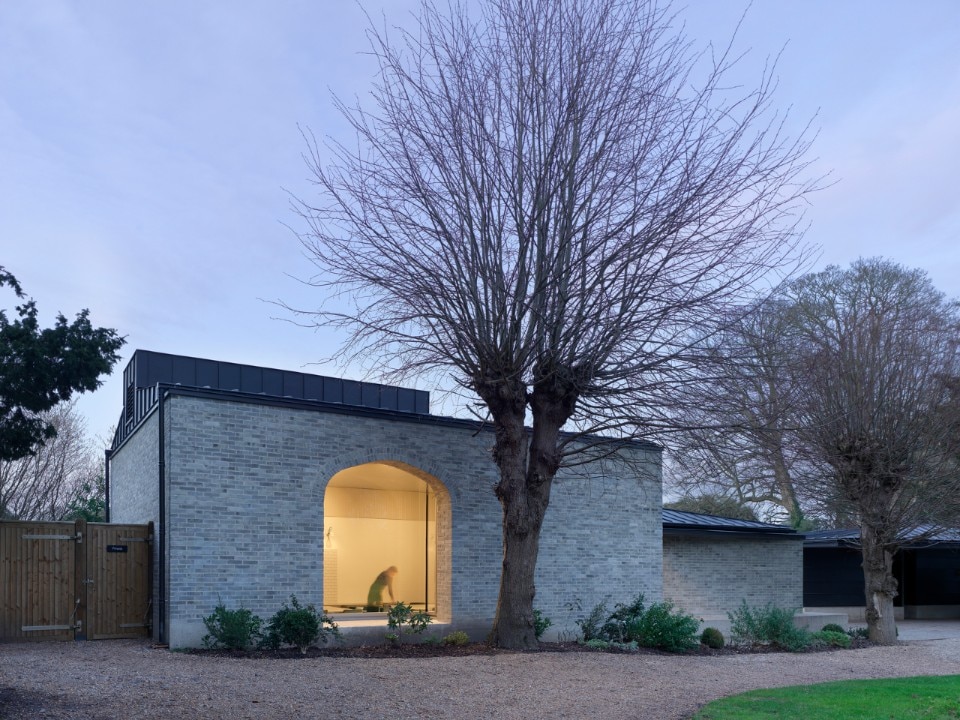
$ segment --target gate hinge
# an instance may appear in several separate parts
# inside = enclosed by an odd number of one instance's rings
[[[82,542],[82,533],[78,533],[75,535],[45,534],[25,534],[21,535],[21,539],[26,540],[64,540],[77,541],[78,543]]]

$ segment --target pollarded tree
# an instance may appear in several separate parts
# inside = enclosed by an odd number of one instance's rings
[[[426,2],[415,30],[393,39],[371,27],[370,38],[380,71],[367,108],[336,103],[356,133],[355,141],[320,147],[311,141],[309,158],[321,199],[299,206],[310,228],[301,239],[319,269],[315,283],[343,304],[312,313],[315,322],[344,327],[353,332],[343,356],[375,358],[399,374],[441,370],[477,399],[495,431],[493,456],[500,473],[495,491],[503,510],[503,559],[499,601],[490,640],[501,647],[535,647],[532,605],[539,536],[554,477],[563,463],[575,463],[586,433],[632,437],[662,429],[676,386],[691,377],[701,355],[692,328],[707,328],[765,272],[789,265],[796,249],[798,213],[813,184],[803,178],[806,142],[782,136],[782,119],[770,110],[772,75],[765,71],[755,89],[734,93],[725,78],[733,63],[728,53],[693,55],[670,14],[651,0],[490,0],[472,17],[464,6],[453,2],[445,14]]]
[[[914,539],[960,519],[960,473],[955,459],[960,455],[959,410],[950,388],[960,373],[960,307],[937,291],[923,272],[876,259],[856,261],[848,271],[834,267],[800,279],[789,287],[793,320],[801,335],[795,348],[805,395],[798,425],[808,453],[833,471],[811,490],[837,512],[855,518],[859,522],[870,639],[877,643],[896,642],[893,602],[898,590],[892,569],[893,557],[908,532]]]
[[[71,323],[61,313],[52,328],[40,329],[35,301],[30,299],[15,307],[17,318],[11,321],[4,310],[0,309],[0,461],[10,461],[30,455],[42,444],[56,435],[56,427],[42,415],[60,403],[69,401],[74,393],[92,391],[101,385],[100,377],[109,373],[119,357],[117,352],[125,341],[112,329],[92,327],[87,310],[82,310]],[[25,298],[22,288],[14,276],[0,266],[0,286],[8,285],[19,299]]]

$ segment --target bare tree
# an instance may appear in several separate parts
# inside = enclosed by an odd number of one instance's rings
[[[829,504],[856,519],[859,523],[870,639],[881,644],[896,642],[893,603],[898,587],[892,571],[893,556],[908,532],[915,538],[956,522],[960,481],[956,460],[960,446],[957,409],[949,388],[960,374],[960,307],[937,292],[924,273],[879,260],[860,260],[847,271],[832,267],[821,273],[807,276],[791,286],[794,320],[802,336],[798,354],[804,389],[804,403],[800,420],[803,441],[809,452],[833,471],[811,490]]]
[[[770,521],[786,520],[793,528],[805,526],[805,511],[815,506],[811,497],[800,497],[806,485],[795,480],[822,474],[824,468],[802,452],[797,434],[797,414],[803,389],[793,370],[796,331],[789,315],[789,304],[783,296],[775,294],[733,314],[722,330],[706,340],[705,344],[715,369],[701,375],[699,382],[682,388],[686,401],[680,408],[678,423],[683,428],[675,440],[667,477],[671,487],[687,494],[719,494],[756,508]]]
[[[728,52],[693,54],[668,11],[651,1],[593,0],[490,0],[475,17],[455,2],[444,12],[424,3],[414,32],[399,31],[398,41],[373,27],[369,34],[379,69],[369,108],[336,103],[356,133],[356,144],[310,142],[310,162],[321,199],[298,206],[310,229],[301,239],[319,269],[314,283],[327,291],[332,303],[310,315],[313,322],[345,327],[353,333],[343,356],[376,357],[399,376],[440,370],[476,398],[495,431],[493,457],[501,476],[494,490],[503,508],[503,561],[499,601],[490,641],[505,647],[535,647],[532,605],[539,536],[555,473],[584,449],[586,435],[646,436],[673,424],[665,411],[678,384],[691,379],[702,353],[691,329],[708,327],[760,277],[795,260],[800,207],[814,183],[804,179],[806,141],[784,137],[781,117],[771,110],[772,68],[765,69],[756,89],[731,91],[724,77],[735,62]]]
[[[84,490],[84,484],[95,489],[101,470],[99,457],[87,435],[82,417],[77,414],[74,401],[58,405],[52,410],[39,416],[43,422],[54,428],[55,434],[42,445],[38,446],[34,454],[11,461],[0,461],[0,515],[8,519],[31,520],[61,520],[70,512],[71,505]]]
[[[833,267],[783,286],[772,297],[752,307],[709,341],[712,354],[724,371],[684,390],[683,422],[686,427],[676,456],[675,487],[723,492],[741,501],[774,503],[787,510],[795,523],[806,514],[860,527],[868,622],[874,642],[894,643],[893,601],[898,589],[892,573],[893,556],[906,536],[914,540],[960,519],[960,405],[957,401],[960,373],[960,310],[934,289],[925,275],[881,260],[857,261],[848,271]]]

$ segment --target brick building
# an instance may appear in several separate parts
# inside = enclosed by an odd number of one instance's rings
[[[494,438],[488,425],[429,414],[429,394],[421,391],[137,350],[124,372],[124,407],[108,462],[108,510],[110,522],[154,523],[153,632],[156,640],[178,647],[198,645],[205,631],[202,621],[221,599],[229,607],[245,606],[266,619],[291,595],[329,610],[348,634],[382,637],[385,618],[367,595],[373,579],[388,567],[397,567],[395,597],[432,612],[438,625],[483,637],[495,613],[501,562],[501,510],[492,490],[498,475],[489,453]],[[542,533],[536,580],[536,606],[554,621],[552,632],[575,631],[576,605],[587,609],[606,598],[624,602],[642,591],[650,601],[662,598],[662,561],[660,448],[632,442],[619,455],[558,474]]]

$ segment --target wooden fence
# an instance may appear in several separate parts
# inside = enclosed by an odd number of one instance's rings
[[[150,597],[152,525],[119,525],[81,522],[0,522],[0,641],[128,638],[148,635],[151,616]]]

